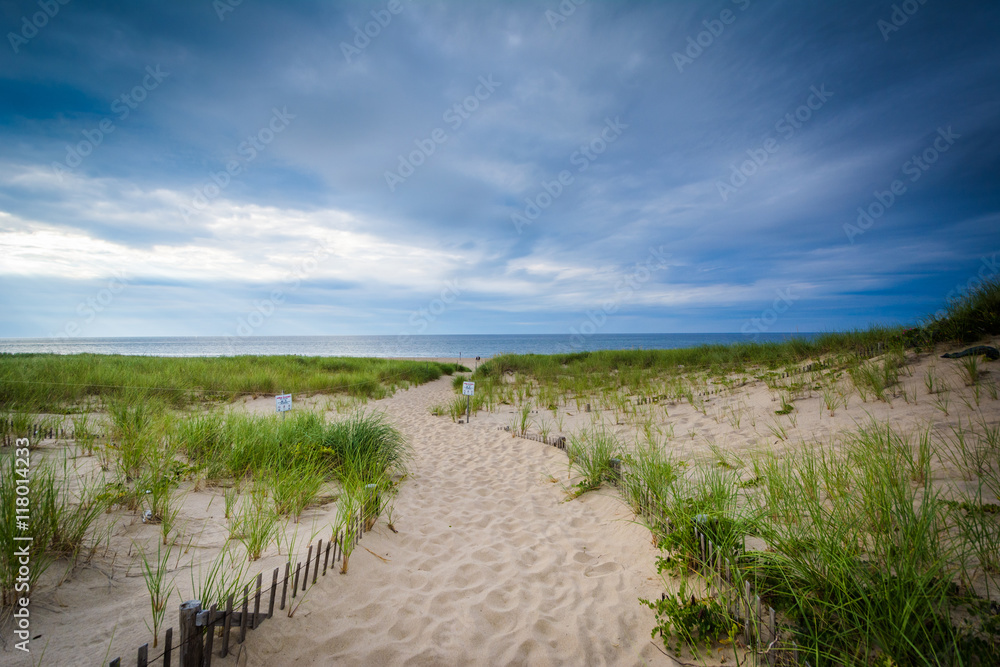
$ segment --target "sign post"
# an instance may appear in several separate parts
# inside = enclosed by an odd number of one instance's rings
[[[284,413],[292,409],[292,394],[280,394],[276,396],[276,412],[282,413],[282,417],[284,420]]]
[[[470,381],[463,381],[463,393],[467,398],[467,424],[471,418],[471,397],[474,395],[475,383]]]

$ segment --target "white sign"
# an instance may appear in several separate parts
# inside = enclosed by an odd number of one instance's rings
[[[474,393],[475,383],[468,381],[464,381],[462,391],[463,395],[471,396],[475,394]]]
[[[276,395],[276,412],[283,412],[291,410],[292,404],[292,394],[285,394],[281,395]]]

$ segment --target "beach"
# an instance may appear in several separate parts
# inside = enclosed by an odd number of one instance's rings
[[[663,395],[647,398],[624,390],[580,403],[565,394],[554,410],[530,401],[523,435],[514,427],[524,405],[502,404],[474,413],[469,424],[432,411],[456,398],[455,375],[398,390],[390,397],[334,407],[324,395],[296,399],[295,410],[318,410],[331,421],[354,409],[381,413],[402,434],[412,452],[389,518],[384,511],[354,550],[347,575],[331,568],[290,605],[295,615],[278,612],[225,659],[215,656],[212,664],[403,665],[477,664],[492,665],[672,665],[693,660],[690,654],[676,655],[650,634],[657,623],[652,611],[638,602],[677,591],[679,579],[656,571],[657,548],[649,528],[612,484],[581,493],[579,471],[570,466],[566,451],[538,441],[542,436],[569,438],[598,425],[632,447],[654,426],[659,446],[683,466],[728,466],[739,481],[753,478],[753,457],[776,456],[793,461],[812,446],[844,447],[844,437],[873,422],[910,435],[927,432],[944,441],[961,428],[996,427],[1000,420],[993,364],[982,364],[979,390],[966,383],[959,362],[939,358],[940,351],[907,354],[897,383],[882,400],[854,389],[848,375],[812,361],[755,380],[753,371],[728,385],[708,380],[702,371],[680,372],[692,391],[688,400]],[[119,656],[130,665],[140,644],[151,641],[149,601],[137,551],[156,552],[161,526],[144,524],[139,513],[117,509],[98,520],[92,555],[75,567],[50,566],[32,597],[32,655],[16,653],[6,630],[2,661],[7,664],[98,664]],[[167,559],[167,579],[176,586],[168,601],[163,628],[176,624],[178,605],[192,595],[195,581],[228,541],[225,488],[187,479],[180,482],[178,528]],[[246,564],[248,577],[285,565],[291,550],[300,561],[309,545],[330,538],[337,502],[327,502],[281,524],[284,536],[265,548],[260,559]],[[82,476],[96,472],[96,457],[80,455],[69,440],[43,439],[36,455],[66,459],[69,471]],[[940,455],[932,463],[934,483],[950,499],[971,485],[956,461]],[[274,413],[274,396],[243,396],[229,406],[232,411],[263,415]],[[981,597],[997,596],[998,575],[980,570],[971,585]],[[697,659],[708,664],[733,664],[734,646],[723,642]],[[938,394],[926,385],[929,377],[937,378]],[[779,414],[787,399],[793,409]]]

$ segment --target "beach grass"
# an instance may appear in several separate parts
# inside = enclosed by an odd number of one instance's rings
[[[609,449],[593,425],[571,437],[570,464],[582,478],[581,491],[608,479],[606,462],[615,450],[625,460],[618,486],[623,499],[649,527],[662,552],[657,567],[680,578],[681,593],[644,603],[658,613],[654,634],[676,651],[722,640],[745,621],[730,613],[735,599],[722,599],[750,583],[765,605],[774,606],[784,629],[779,648],[794,646],[799,660],[814,665],[867,664],[900,665],[1000,665],[1000,625],[995,586],[1000,568],[1000,428],[980,412],[981,384],[994,396],[979,357],[964,357],[958,366],[975,400],[959,395],[969,412],[980,417],[942,432],[929,426],[904,429],[869,418],[831,443],[800,442],[793,457],[766,448],[738,457],[714,445],[715,460],[688,463],[674,459],[641,413],[645,404],[685,402],[707,415],[705,396],[725,392],[750,380],[764,381],[781,408],[766,427],[782,449],[796,426],[795,400],[817,394],[831,416],[840,407],[846,408],[852,388],[866,401],[918,400],[915,390],[902,387],[901,377],[912,374],[907,351],[931,351],[936,344],[969,344],[1000,332],[1000,282],[993,280],[949,303],[944,311],[913,328],[874,326],[867,329],[778,343],[708,346],[679,350],[598,351],[559,355],[502,355],[480,366],[476,378],[510,388],[514,405],[532,392],[550,402],[593,403],[646,436],[629,447],[608,433]],[[704,550],[699,533],[731,561],[733,589],[700,597]],[[935,405],[948,416],[948,385],[931,369],[923,382]],[[737,430],[742,417],[732,405],[715,408],[716,422],[727,417]],[[942,482],[933,462],[947,463],[964,482]]]
[[[392,394],[396,387],[421,384],[455,372],[460,366],[446,363],[366,358],[283,356],[188,357],[159,357],[83,354],[69,355],[0,353],[0,411],[16,414],[23,411],[42,412],[88,411],[88,402],[112,401],[124,394],[129,397],[134,394],[178,408],[208,401],[229,402],[241,396],[273,395],[282,392],[300,394],[342,394],[362,398],[380,398]]]
[[[676,652],[685,644],[696,654],[709,626],[694,633],[695,621],[732,610],[732,591],[742,591],[744,582],[751,582],[764,604],[775,608],[784,627],[785,647],[794,639],[799,658],[815,665],[868,664],[919,665],[993,665],[1000,659],[1000,619],[988,587],[986,597],[979,597],[969,583],[978,571],[996,574],[1000,515],[984,498],[994,498],[1000,476],[996,425],[974,423],[963,431],[961,441],[935,438],[929,430],[911,434],[871,419],[829,445],[802,445],[794,458],[764,450],[744,460],[727,457],[722,462],[681,465],[655,446],[640,447],[627,457],[621,487],[623,498],[646,521],[662,550],[658,568],[680,578],[682,589],[703,576],[704,547],[695,536],[699,533],[710,539],[716,552],[731,559],[733,588],[707,597],[666,595],[663,601],[643,603],[657,611],[659,636]],[[949,500],[932,475],[932,462],[948,454],[975,474],[975,483],[956,500]],[[713,620],[711,638],[720,639],[722,629],[740,626],[741,618]],[[754,538],[759,545],[747,551],[745,539]]]
[[[615,394],[650,395],[656,387],[665,396],[693,398],[694,388],[690,383],[693,374],[702,373],[720,385],[727,386],[734,382],[733,376],[795,370],[801,364],[823,359],[825,364],[854,369],[855,382],[883,401],[886,389],[895,383],[903,363],[903,350],[940,343],[970,343],[990,335],[1000,334],[1000,278],[993,278],[951,301],[937,314],[914,326],[873,325],[863,329],[823,333],[811,338],[793,338],[780,342],[747,342],[658,350],[606,350],[545,355],[533,354],[503,354],[481,363],[472,378],[497,385],[507,377],[514,377],[515,391],[524,391],[518,383],[518,378],[531,378],[541,391],[551,387],[556,392],[546,395],[546,404],[554,402],[558,396],[599,396],[602,389],[615,390]],[[967,363],[967,376],[972,383],[978,377],[976,361]],[[882,357],[867,363],[873,357]]]
[[[574,496],[599,488],[604,482],[617,481],[618,473],[614,462],[619,461],[623,451],[622,445],[613,433],[603,426],[597,425],[572,436],[567,449],[569,465],[582,478],[576,485]]]
[[[45,571],[60,558],[74,565],[84,553],[87,539],[105,506],[99,499],[94,488],[85,486],[77,491],[72,490],[66,461],[35,458],[18,447],[0,452],[0,469],[4,482],[0,486],[0,593],[3,608],[13,604],[15,597],[27,597]],[[31,566],[26,577],[21,577],[21,562],[17,554],[19,547],[28,547]],[[30,479],[30,493],[22,493],[29,487],[16,484],[19,479]],[[29,529],[32,540],[27,543],[16,540]],[[30,478],[19,474],[28,471],[25,461],[30,465]]]

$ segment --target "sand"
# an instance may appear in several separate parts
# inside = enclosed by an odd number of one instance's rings
[[[383,403],[415,448],[410,475],[402,484],[393,521],[400,533],[394,534],[381,522],[363,539],[346,576],[337,575],[313,592],[294,619],[285,619],[247,644],[248,665],[268,665],[293,657],[296,664],[420,665],[487,664],[672,664],[648,639],[653,616],[636,602],[639,596],[659,596],[649,531],[634,523],[626,507],[605,493],[568,503],[558,480],[566,481],[566,462],[564,453],[474,422],[465,426],[429,414],[430,405],[451,398],[450,377],[439,381],[403,392]]]
[[[236,655],[213,664],[392,665],[677,665],[650,636],[655,618],[637,599],[655,597],[675,584],[657,576],[651,536],[609,487],[568,501],[569,476],[565,452],[503,431],[515,413],[511,405],[475,415],[469,425],[430,415],[430,407],[454,397],[449,377],[369,403],[367,408],[382,410],[413,446],[413,457],[396,502],[393,533],[382,517],[352,555],[349,574],[329,573],[302,598],[293,618],[280,614],[250,634]],[[714,460],[713,448],[743,456],[755,451],[792,452],[810,442],[828,443],[873,418],[913,433],[928,427],[939,436],[972,418],[994,425],[1000,422],[1000,403],[983,390],[979,407],[958,373],[958,363],[931,355],[910,356],[911,375],[904,375],[890,402],[862,401],[857,392],[848,392],[848,404],[829,414],[820,391],[810,389],[794,401],[793,417],[777,416],[778,394],[759,380],[716,395],[709,386],[699,408],[686,403],[642,405],[638,413],[654,415],[676,457],[693,462]],[[133,663],[136,646],[150,639],[148,597],[135,560],[135,543],[155,545],[159,530],[124,512],[103,517],[111,532],[92,560],[69,572],[51,570],[32,600],[32,655],[13,652],[10,624],[4,624],[0,664],[93,664],[121,655],[125,665]],[[165,625],[175,625],[177,605],[190,594],[192,573],[217,554],[227,535],[221,489],[193,489],[190,481],[182,486],[184,535],[169,563],[178,591],[170,601]],[[638,419],[595,407],[588,414],[571,403],[559,407],[564,435],[600,420],[627,439],[638,434]],[[286,526],[301,560],[307,544],[328,536],[335,506],[308,509],[299,524]],[[951,385],[948,415],[942,410],[939,395],[929,395],[923,383],[928,369]],[[287,553],[272,546],[250,568],[251,574],[284,565]],[[534,433],[546,424],[556,434],[555,415],[543,409],[532,414]],[[238,408],[262,412],[273,411],[273,398],[243,401]],[[945,462],[937,462],[935,478],[944,484],[961,482]],[[68,443],[46,441],[41,448],[54,456],[70,447]],[[93,456],[71,460],[82,473],[94,468]],[[782,425],[788,437],[778,439],[767,424]],[[1000,381],[992,363],[983,382]],[[836,381],[845,390],[851,383],[845,375]]]

